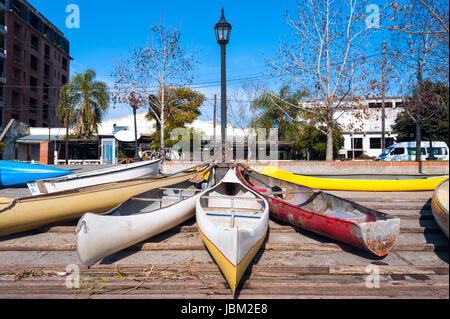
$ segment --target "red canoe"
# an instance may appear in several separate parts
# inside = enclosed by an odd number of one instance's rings
[[[237,175],[245,185],[265,197],[270,206],[270,214],[274,217],[288,223],[301,228],[351,245],[370,252],[378,256],[385,256],[394,245],[400,232],[400,219],[378,211],[364,207],[351,201],[320,191],[316,191],[310,188],[271,177],[261,174],[247,167],[239,165],[237,169]]]

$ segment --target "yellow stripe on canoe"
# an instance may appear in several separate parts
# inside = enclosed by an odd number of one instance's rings
[[[235,291],[247,268],[262,245],[264,241],[265,237],[264,235],[257,244],[253,246],[241,262],[237,267],[223,255],[223,254],[202,232],[199,228],[199,232],[204,243],[218,265],[226,279],[233,293],[233,297],[235,295]]]
[[[435,189],[440,183],[448,178],[448,176],[422,179],[394,180],[377,180],[337,179],[321,178],[298,175],[270,166],[267,166],[262,169],[262,174],[279,179],[298,184],[314,189],[327,190],[360,191],[430,191]]]

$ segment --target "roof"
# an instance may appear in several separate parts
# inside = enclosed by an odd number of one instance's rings
[[[39,144],[40,142],[44,142],[49,141],[49,136],[47,135],[28,135],[17,139],[16,142],[17,143],[28,144]],[[61,136],[50,135],[50,141],[57,141],[61,139]]]

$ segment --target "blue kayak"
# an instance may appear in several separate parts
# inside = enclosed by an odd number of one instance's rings
[[[4,161],[0,161],[0,187],[19,185],[38,180],[52,178],[67,175],[72,173],[72,171],[46,166],[41,165],[17,162]]]

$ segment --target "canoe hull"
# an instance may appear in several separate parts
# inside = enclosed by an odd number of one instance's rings
[[[102,169],[80,174],[73,174],[60,178],[48,180],[40,180],[27,183],[28,188],[33,196],[70,190],[75,188],[86,187],[101,184],[127,180],[137,178],[154,176],[158,174],[161,161],[154,161],[142,162],[118,166],[106,169]]]
[[[65,170],[53,167],[41,165],[17,162],[0,161],[0,186],[5,187],[25,184],[32,181],[39,179],[50,178],[62,176],[67,175],[72,173],[72,171]]]
[[[208,250],[211,254],[218,265],[229,285],[234,295],[238,285],[251,262],[254,258],[257,253],[260,249],[265,239],[266,235],[265,233],[257,243],[250,249],[241,262],[237,264],[230,261],[214,243],[207,237],[203,233],[199,227],[199,232],[204,243]],[[232,240],[233,238],[238,237],[237,233],[233,234],[228,233],[228,240]]]
[[[269,203],[271,215],[276,218],[292,225],[353,246],[363,250],[369,251],[378,256],[385,256],[394,245],[397,239],[400,228],[399,221],[394,219],[373,223],[355,224],[339,218],[332,218],[298,207],[294,207],[276,199],[266,198]]]
[[[225,227],[220,224],[216,224],[205,211],[203,206],[201,200],[197,200],[196,215],[199,232],[206,247],[220,268],[234,295],[241,279],[246,270],[261,247],[267,235],[269,218],[269,207],[267,202],[264,198],[242,184],[237,178],[234,172],[230,171],[224,179],[206,193],[211,193],[223,186],[227,189],[228,184],[238,184],[241,189],[245,191],[246,195],[251,194],[251,198],[255,198],[260,200],[262,204],[261,215],[253,222],[246,227],[242,226]],[[223,212],[227,212],[227,207],[222,207]]]
[[[449,237],[449,222],[448,199],[449,194],[448,189],[448,185],[449,181],[447,180],[439,185],[436,189],[433,195],[431,206],[433,215],[437,223],[444,233],[448,239]]]
[[[262,171],[262,174],[301,185],[315,189],[328,190],[355,191],[385,192],[410,191],[426,191],[433,190],[443,181],[448,178],[448,176],[417,179],[418,178],[401,180],[379,180],[367,179],[363,180],[355,179],[333,179],[312,177],[293,174],[275,167],[265,166]]]
[[[185,181],[187,178],[196,176],[202,169],[195,170],[190,170],[169,176],[159,176],[132,180],[83,188],[70,191],[19,199],[0,199],[0,236],[12,234],[37,228],[52,223],[75,219],[80,217],[87,212],[98,214],[104,213],[114,208],[131,197],[147,191]]]
[[[164,209],[146,214],[131,216],[116,216],[98,215],[90,213],[85,214],[79,221],[77,229],[77,251],[80,261],[87,266],[91,266],[105,257],[115,253],[173,228],[195,216],[196,201],[200,195],[197,195]]]
[[[238,176],[247,187],[257,192],[266,199],[270,207],[270,214],[275,218],[292,225],[350,245],[370,252],[378,256],[385,256],[394,245],[398,237],[400,230],[400,220],[386,214],[369,209],[351,201],[345,200],[333,195],[320,192],[315,193],[318,198],[321,194],[327,198],[327,202],[323,204],[323,208],[334,207],[343,211],[350,207],[364,213],[364,218],[358,221],[332,216],[296,205],[275,196],[265,195],[266,189],[251,185],[244,176],[246,168],[243,168],[238,171]],[[282,185],[291,189],[300,194],[314,193],[312,189],[292,183],[267,176],[251,171],[253,176],[258,176],[272,182],[271,185]],[[304,200],[308,202],[313,198],[306,194]]]

